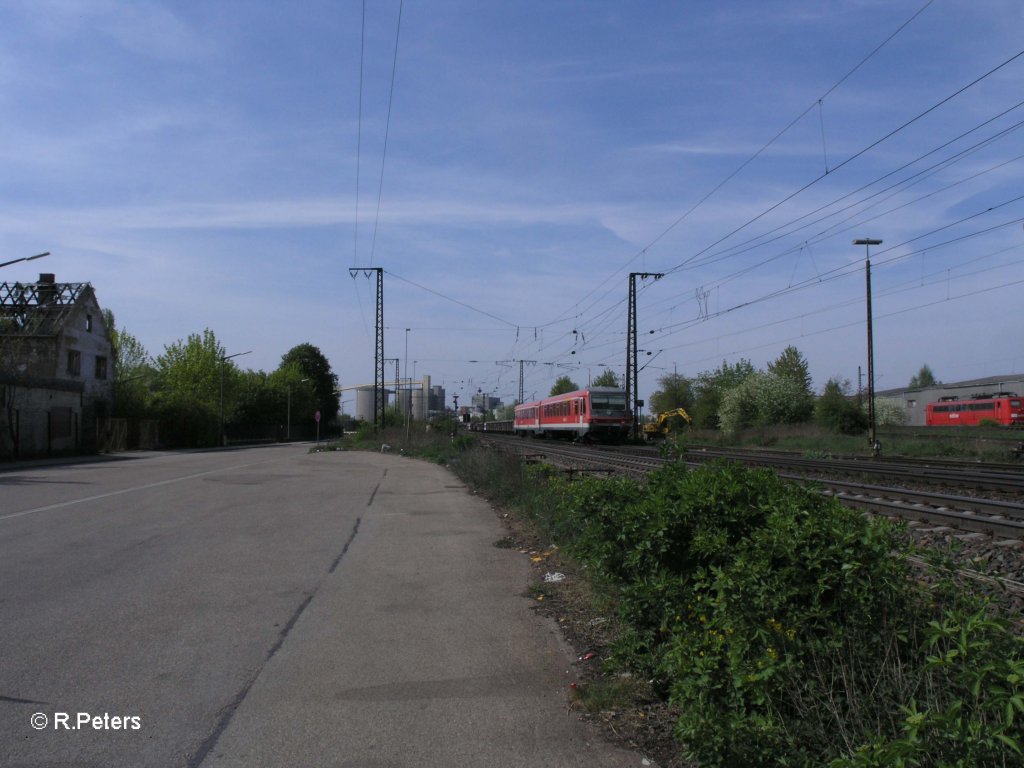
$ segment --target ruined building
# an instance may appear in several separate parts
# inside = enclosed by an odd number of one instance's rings
[[[5,459],[91,451],[96,447],[96,419],[108,415],[113,396],[114,363],[111,339],[92,286],[88,283],[57,283],[53,274],[41,274],[37,283],[0,283],[0,458]]]

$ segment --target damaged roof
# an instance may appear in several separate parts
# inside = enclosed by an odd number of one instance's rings
[[[37,283],[0,283],[0,335],[43,336],[53,336],[58,334],[72,311],[82,298],[92,293],[91,283],[57,283],[52,274],[42,274]]]

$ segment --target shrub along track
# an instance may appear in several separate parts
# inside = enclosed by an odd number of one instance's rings
[[[912,536],[923,546],[954,548],[958,560],[966,560],[971,567],[962,569],[966,577],[995,582],[1001,589],[1014,594],[1013,605],[1019,609],[1024,601],[1024,470],[1007,465],[975,465],[967,463],[856,459],[810,459],[793,454],[696,448],[686,450],[685,461],[689,467],[720,458],[773,469],[782,479],[802,483],[813,483],[848,507],[906,520]],[[595,447],[550,440],[533,440],[513,436],[489,435],[481,439],[497,448],[521,455],[525,460],[553,464],[572,476],[620,473],[641,476],[671,461],[650,447]],[[880,485],[855,478],[886,478],[892,484]],[[998,577],[976,572],[979,565],[1000,573]]]

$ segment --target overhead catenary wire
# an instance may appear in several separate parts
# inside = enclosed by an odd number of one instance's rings
[[[933,111],[935,109],[940,105],[946,103],[951,99],[957,95],[963,92],[972,85],[976,84],[985,78],[989,76],[1000,69],[1021,56],[1024,55],[1024,51],[1021,51],[997,66],[991,69],[984,75],[976,79],[967,85],[960,88],[955,93],[948,96],[943,99],[939,102],[912,119],[903,124],[901,127],[889,132],[886,136],[876,141],[871,145],[861,150],[853,156],[845,161],[842,165],[858,156],[863,154],[871,148],[871,147],[876,146],[887,137],[894,135],[895,133],[916,121],[929,112]],[[952,157],[947,159],[936,164],[933,168],[940,167],[947,165],[954,159],[960,157],[974,149],[980,146],[984,146],[991,142],[1003,137],[1004,137],[1009,133],[1013,131],[1018,129],[1021,125],[1021,123],[1017,123],[1010,127],[1002,130],[993,136],[989,137],[974,145],[970,148],[963,150]],[[950,144],[976,130],[980,127],[986,125],[990,123],[994,120],[1006,114],[1015,109],[1019,108],[1024,102],[1019,102],[1012,107],[999,113],[999,114],[992,118],[990,118],[977,126],[968,131],[963,133],[955,139],[951,141],[945,143],[936,148],[936,149],[922,155],[910,163],[908,163],[900,168],[906,168],[913,164],[913,162],[917,162],[924,157],[926,157],[931,154],[940,149],[950,145]],[[615,308],[619,307],[624,303],[624,299],[621,299],[613,305],[607,309],[601,314],[607,313]],[[698,262],[700,264],[705,264],[709,263],[713,260],[709,258]],[[885,176],[881,177],[882,179],[887,178],[900,169],[897,169],[897,171],[889,172]],[[862,187],[859,189],[865,189],[876,183],[877,183],[878,180]],[[741,274],[750,271],[749,267],[742,269],[738,274]],[[683,265],[678,265],[669,271],[681,269]],[[763,212],[760,216],[756,217],[747,223],[748,224],[764,215]],[[761,263],[765,263],[779,257],[777,256],[766,260]],[[899,182],[899,184],[894,184],[893,187],[903,184],[907,182],[907,180],[902,181],[904,182]],[[843,199],[854,193],[849,193],[843,196],[840,200]],[[766,298],[770,298],[775,295],[774,292],[773,294],[769,294]],[[787,249],[785,253],[792,252],[794,249]],[[983,213],[987,212],[986,210],[974,215],[980,215]],[[729,236],[727,236],[718,241],[720,243]],[[691,269],[697,265],[694,265],[687,267]],[[931,232],[925,234],[934,234],[935,230]],[[738,231],[743,228],[741,227],[734,231],[734,232]],[[875,195],[872,195],[865,199],[869,199]],[[993,167],[999,167],[1004,164],[1001,164]],[[709,249],[707,248],[701,252],[705,252]],[[749,302],[744,305],[749,306],[750,304]],[[774,206],[772,207],[777,207],[780,203]],[[829,206],[823,206],[823,208],[827,208]],[[846,229],[852,228],[852,225]],[[729,255],[727,251],[724,254]],[[757,237],[752,240],[756,241]],[[806,189],[808,185],[803,188]],[[691,260],[687,260],[692,262],[692,257]],[[1012,161],[1006,161],[1011,163]],[[823,217],[823,219],[829,217]],[[777,237],[772,239],[778,239]],[[713,257],[716,254],[712,254]],[[852,206],[848,206],[848,208]]]
[[[354,203],[355,209],[353,225],[353,267],[358,261],[358,239],[361,161],[363,89],[365,52],[366,0],[362,0],[362,7],[360,31],[360,51],[357,122],[356,172],[355,177],[355,199]]]
[[[576,303],[581,304],[649,251],[685,220],[744,170],[805,117],[810,112],[854,74],[933,4],[934,0],[927,0],[924,4],[829,88],[760,148],[743,162],[669,225],[638,251],[614,272]],[[560,322],[565,316],[561,316],[550,324]],[[607,292],[594,302],[606,296]]]
[[[379,222],[386,160],[389,141],[392,110],[396,76],[402,15],[404,0],[399,0],[399,6],[395,37],[394,50],[389,90],[387,112],[379,182],[376,209],[373,232],[371,243],[370,264],[373,264],[376,246]]]

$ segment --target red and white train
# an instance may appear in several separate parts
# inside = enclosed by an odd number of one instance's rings
[[[994,395],[982,395],[962,400],[955,398],[944,398],[937,402],[926,404],[926,426],[977,426],[983,421],[994,422],[1000,425],[1024,427],[1024,399],[1014,393],[998,393]]]
[[[591,387],[516,406],[513,427],[515,434],[538,436],[560,436],[607,441],[618,441],[627,439],[632,423],[632,415],[628,407],[625,390],[609,387]]]

